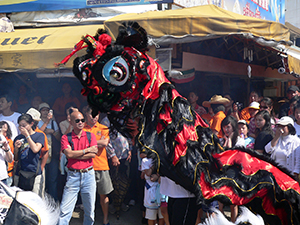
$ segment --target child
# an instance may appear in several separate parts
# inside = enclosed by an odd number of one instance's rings
[[[152,171],[152,160],[151,158],[147,158],[145,154],[141,153],[140,155],[142,159],[141,169],[142,171],[141,177],[145,179],[146,180],[145,187],[144,201],[144,205],[146,208],[146,214],[145,218],[148,219],[148,225],[155,225],[156,223],[157,216],[159,217],[159,221],[158,224],[160,225],[164,225],[164,219],[161,213],[160,206],[160,198],[161,198],[159,190],[158,175],[151,176],[153,172]]]
[[[245,141],[245,145],[243,145],[247,148],[253,149],[254,147],[255,139],[252,137],[248,137],[248,132],[249,128],[247,122],[244,120],[239,120],[238,123],[238,128],[240,137],[242,137]]]

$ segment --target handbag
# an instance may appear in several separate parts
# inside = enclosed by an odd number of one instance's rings
[[[36,172],[26,171],[20,169],[19,172],[19,178],[18,187],[24,190],[25,191],[32,191],[34,186],[36,176],[38,175],[39,167],[40,169],[41,160],[39,159]],[[20,163],[19,161],[18,166]]]

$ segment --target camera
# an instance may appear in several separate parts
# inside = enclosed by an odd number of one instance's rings
[[[237,102],[234,104],[237,106],[238,110],[241,110],[243,107],[243,103]]]
[[[25,139],[23,138],[21,139],[20,140],[21,144],[23,145],[25,143]]]

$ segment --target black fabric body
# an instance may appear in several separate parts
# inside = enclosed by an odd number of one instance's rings
[[[3,224],[6,225],[37,225],[39,224],[39,220],[37,215],[35,213],[25,206],[17,201],[18,200],[14,199],[10,207],[6,216]]]
[[[263,189],[267,191],[267,199],[271,201],[270,205],[285,210],[288,225],[300,225],[300,194],[293,189],[282,191],[272,173],[265,170],[259,170],[250,176],[246,175],[242,172],[242,166],[238,161],[233,165],[222,165],[218,158],[213,158],[214,154],[221,153],[228,150],[222,148],[218,139],[208,127],[197,126],[196,129],[198,141],[186,140],[186,154],[180,154],[179,160],[174,165],[175,148],[178,144],[175,139],[185,126],[195,127],[196,115],[187,100],[173,92],[174,86],[169,83],[155,83],[157,77],[152,77],[151,82],[147,67],[150,63],[149,58],[141,53],[136,53],[131,49],[126,50],[120,46],[112,46],[107,48],[105,53],[99,58],[95,64],[82,63],[92,57],[89,54],[75,59],[73,71],[84,87],[87,94],[87,100],[95,115],[99,112],[106,113],[112,126],[120,132],[123,136],[133,138],[132,133],[128,126],[129,119],[139,121],[138,133],[135,137],[135,146],[142,152],[146,153],[148,158],[152,158],[156,168],[153,172],[169,178],[189,191],[195,194],[197,205],[204,204],[208,205],[211,201],[218,200],[225,204],[233,204],[226,194],[230,195],[232,189],[241,199],[256,196],[259,191]],[[128,65],[130,74],[128,80],[121,86],[112,85],[103,78],[102,69],[107,62],[117,56],[122,56]],[[282,223],[278,216],[266,214],[261,197],[254,197],[246,206],[254,212],[262,216],[266,224],[276,225]],[[244,152],[277,167],[288,176],[293,177],[289,172],[270,159],[249,149],[241,148],[234,149]],[[206,186],[209,190],[224,187],[229,193],[217,194],[209,199],[205,199],[202,190]],[[143,90],[148,82],[159,88],[159,97],[154,100],[150,98],[146,99],[141,93],[154,91],[150,85],[147,90]],[[96,95],[91,88],[94,80],[103,91]],[[126,46],[127,34],[124,30],[118,41]],[[171,121],[166,121],[159,119],[171,115]],[[199,178],[204,176],[204,181]],[[135,85],[134,90],[131,85]]]

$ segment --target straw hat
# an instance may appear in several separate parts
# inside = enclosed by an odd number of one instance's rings
[[[224,98],[220,95],[214,95],[209,101],[205,101],[201,104],[205,107],[210,107],[211,104],[227,104],[231,101],[229,99],[225,98]]]
[[[33,108],[30,108],[26,113],[30,115],[31,115],[32,119],[36,121],[40,121],[41,120],[40,116],[41,118],[41,115],[39,111]]]

